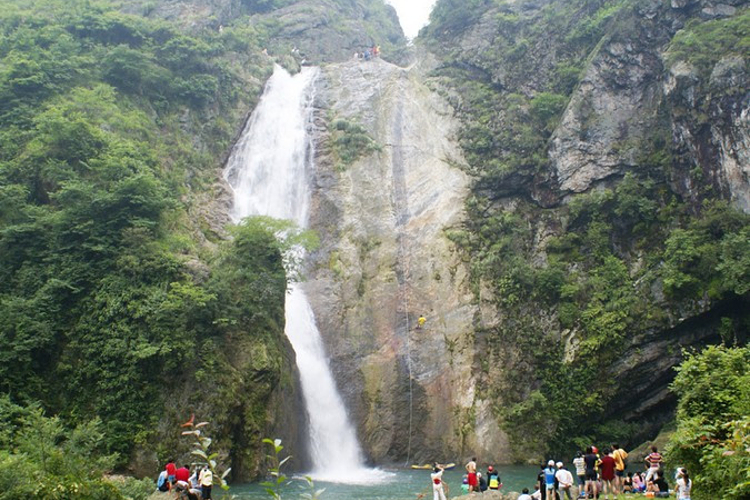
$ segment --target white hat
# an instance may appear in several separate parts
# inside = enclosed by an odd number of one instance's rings
[[[553,467],[555,466],[555,464],[554,460],[549,460],[548,462],[548,466]]]
[[[557,461],[556,466],[558,469],[563,467],[563,463],[562,462],[558,462]]]

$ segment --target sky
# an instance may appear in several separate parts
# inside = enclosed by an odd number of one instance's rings
[[[403,30],[406,36],[411,39],[416,37],[420,28],[427,24],[430,11],[436,0],[385,0],[396,9]]]

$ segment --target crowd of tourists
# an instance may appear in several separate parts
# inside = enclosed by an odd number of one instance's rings
[[[157,483],[157,490],[163,492],[169,492],[174,493],[174,499],[201,500],[212,500],[211,492],[213,483],[213,474],[210,468],[206,465],[193,465],[192,468],[186,464],[179,468],[176,465],[174,460],[169,460],[165,467],[158,476]]]
[[[622,494],[643,494],[647,497],[669,497],[671,492],[663,466],[663,458],[654,445],[644,460],[644,471],[626,472],[626,460],[629,454],[616,443],[611,446],[600,451],[596,446],[589,447],[583,452],[578,452],[573,460],[573,470],[569,471],[561,461],[549,460],[546,466],[542,463],[533,494],[527,487],[517,499],[519,500],[573,500],[574,496],[579,499],[613,499]],[[692,482],[686,469],[682,468],[676,470],[674,487],[678,500],[690,500]]]

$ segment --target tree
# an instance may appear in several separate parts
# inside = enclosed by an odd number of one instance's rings
[[[740,499],[750,497],[750,347],[730,348],[719,346],[712,346],[700,353],[688,353],[685,360],[677,369],[678,374],[670,389],[679,397],[677,416],[677,428],[667,448],[667,457],[670,464],[686,467],[694,481],[694,499]]]

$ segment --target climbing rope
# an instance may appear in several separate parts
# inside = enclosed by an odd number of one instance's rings
[[[409,296],[408,279],[410,272],[408,255],[405,250],[404,245],[405,233],[402,223],[398,234],[399,242],[399,250],[404,266],[404,276],[403,303],[406,327],[406,349],[407,371],[409,390],[409,412],[408,425],[407,456],[405,466],[408,466],[411,461],[411,454],[413,427],[413,386],[412,367],[410,335],[411,331],[409,313]],[[377,93],[382,107],[384,102],[382,93],[381,82],[378,78],[377,83]],[[385,144],[393,150],[397,149],[404,150],[403,144]],[[404,74],[403,72],[400,77],[403,78]],[[407,207],[400,207],[404,209]]]
[[[408,466],[410,459],[412,441],[413,419],[413,382],[411,360],[410,334],[411,332],[409,314],[408,284],[409,268],[409,260],[407,255],[404,251],[403,239],[403,233],[400,239],[400,249],[404,263],[404,304],[405,310],[404,312],[406,321],[407,373],[409,384],[409,425],[406,466]]]

